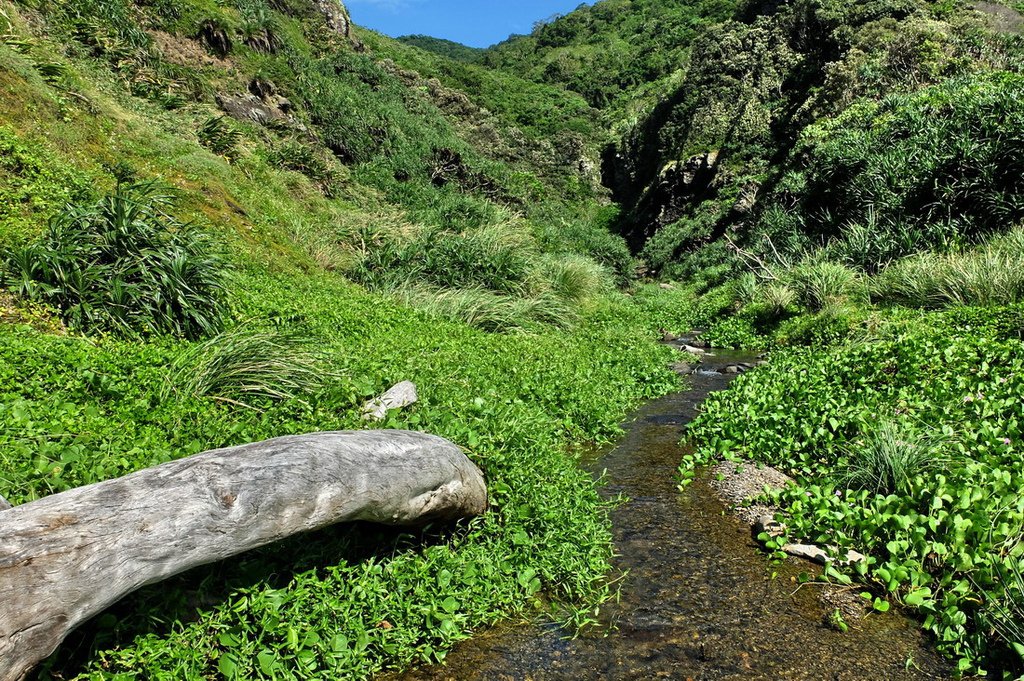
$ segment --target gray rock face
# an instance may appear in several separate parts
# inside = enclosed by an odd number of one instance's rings
[[[782,535],[785,531],[785,525],[775,519],[773,515],[763,515],[754,522],[752,529],[752,533],[755,539],[762,534],[766,534],[771,537],[777,537]]]
[[[318,9],[324,16],[329,28],[345,38],[351,38],[352,25],[350,15],[341,0],[314,0]]]
[[[12,505],[4,498],[0,495],[0,511],[3,511],[12,508]]]
[[[230,116],[239,120],[247,120],[264,126],[274,122],[286,119],[284,113],[278,109],[265,103],[258,97],[250,93],[236,95],[220,94],[216,95],[216,101],[219,107]]]
[[[341,0],[314,0],[314,4],[325,18],[328,28],[347,40],[358,51],[363,51],[365,47],[352,31],[353,26],[349,12]]]
[[[683,376],[691,374],[693,370],[692,366],[686,362],[678,362],[669,366],[671,370],[679,375]]]

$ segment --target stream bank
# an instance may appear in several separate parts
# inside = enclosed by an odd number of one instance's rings
[[[734,376],[716,371],[751,358],[736,353],[716,353],[689,379],[689,390],[649,402],[633,416],[619,445],[585,463],[594,474],[605,473],[605,496],[625,495],[630,500],[613,510],[616,570],[624,574],[620,599],[601,608],[601,624],[573,640],[570,633],[553,624],[504,625],[457,646],[444,666],[416,669],[400,677],[406,681],[578,679],[804,679],[846,681],[953,678],[951,667],[934,652],[915,622],[895,614],[871,614],[842,633],[828,624],[832,609],[819,598],[820,585],[808,584],[798,588],[797,575],[818,569],[795,558],[774,566],[752,540],[749,525],[732,516],[709,485],[709,472],[699,476],[682,494],[676,489],[675,472],[685,450],[678,443],[708,393],[725,388]]]

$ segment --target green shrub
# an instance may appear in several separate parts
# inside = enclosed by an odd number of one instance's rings
[[[860,245],[848,244],[847,252],[860,266],[873,267],[912,248],[942,247],[996,232],[1024,217],[1024,135],[1024,76],[1008,73],[989,73],[960,77],[910,93],[894,93],[879,101],[872,99],[856,103],[834,118],[825,119],[805,129],[800,153],[806,154],[808,183],[800,197],[804,228],[809,234],[845,236],[836,225],[857,225],[850,236]]]
[[[695,465],[723,456],[749,458],[786,470],[798,483],[778,495],[777,501],[788,513],[789,538],[856,549],[870,556],[865,563],[830,569],[831,578],[847,583],[858,579],[878,595],[898,599],[918,613],[943,652],[958,659],[961,672],[984,667],[996,676],[1004,667],[1012,679],[1020,673],[1020,661],[1005,656],[1005,645],[991,634],[987,604],[1003,599],[1009,556],[1006,550],[1018,538],[1024,519],[1019,495],[1020,445],[1023,436],[1019,397],[1024,387],[1024,355],[1020,341],[951,333],[942,314],[931,313],[876,342],[847,344],[826,349],[777,351],[768,366],[739,378],[729,390],[711,396],[688,432],[699,446]]]
[[[293,138],[276,146],[267,154],[267,159],[270,164],[276,167],[301,173],[313,181],[323,194],[329,198],[337,195],[341,186],[343,175],[340,169],[336,167],[338,162],[310,144]]]
[[[429,315],[460,321],[479,329],[492,332],[503,332],[527,330],[538,330],[542,324],[562,328],[570,327],[578,318],[578,313],[568,301],[549,292],[531,296],[509,296],[481,288],[438,289],[412,284],[393,290],[397,299]]]
[[[798,293],[785,283],[774,282],[762,286],[756,293],[755,301],[764,305],[772,316],[780,317],[786,314],[798,301]]]
[[[215,153],[231,160],[235,157],[242,133],[228,121],[225,116],[210,117],[199,129],[197,133],[200,144]]]
[[[701,338],[717,348],[750,349],[758,349],[764,346],[764,339],[758,335],[751,321],[743,317],[737,316],[721,320],[711,325]]]
[[[11,291],[25,298],[57,307],[67,324],[85,331],[104,331],[122,334],[166,333],[190,339],[218,332],[226,316],[223,285],[224,261],[211,254],[206,239],[192,227],[181,223],[164,212],[171,198],[160,193],[154,183],[119,185],[115,192],[88,205],[69,205],[52,220],[43,238],[26,246],[8,250],[2,257],[7,273],[4,280]]]
[[[416,281],[436,287],[453,288],[481,288],[504,294],[521,293],[533,269],[536,251],[528,236],[518,231],[513,226],[500,224],[460,233],[436,229],[425,229],[410,238],[400,234],[383,234],[371,239],[360,262],[356,265],[353,275],[361,283],[378,288],[389,288]]]
[[[589,258],[581,255],[565,254],[555,256],[551,254],[540,259],[537,274],[539,282],[535,285],[542,289],[549,289],[556,296],[574,304],[578,304],[589,298],[605,293],[612,287],[612,279],[609,272]]]

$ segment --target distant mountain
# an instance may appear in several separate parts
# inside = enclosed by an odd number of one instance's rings
[[[398,41],[408,45],[414,46],[441,56],[458,61],[468,63],[479,61],[485,50],[464,45],[460,43],[440,38],[422,35],[399,36]]]

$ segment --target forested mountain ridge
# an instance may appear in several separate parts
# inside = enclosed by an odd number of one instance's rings
[[[867,197],[854,212],[840,197],[851,195],[859,178],[848,175],[857,162],[880,168],[886,148],[861,137],[864,158],[835,159],[834,133],[880,115],[867,111],[888,97],[934,89],[935,94],[960,87],[965,96],[947,96],[954,107],[986,106],[965,95],[977,85],[1000,89],[1010,107],[1017,87],[1011,76],[999,86],[997,73],[1018,73],[1022,67],[1021,13],[1013,4],[909,1],[845,3],[816,1],[698,5],[666,3],[602,2],[540,27],[529,37],[515,37],[489,51],[483,61],[498,67],[509,66],[542,82],[560,83],[587,96],[587,87],[550,66],[560,60],[583,64],[589,55],[600,54],[605,66],[586,63],[576,74],[614,71],[595,82],[624,84],[614,94],[591,102],[606,106],[605,125],[618,139],[605,150],[604,179],[624,212],[619,227],[653,271],[690,276],[723,265],[724,235],[749,244],[766,237],[797,251],[841,236],[835,225],[864,223],[869,205],[881,232],[906,231],[928,248],[939,236],[920,236],[920,227],[901,228],[908,214],[942,197],[918,195],[916,204],[885,210],[898,197]],[[669,50],[657,43],[644,18],[671,14],[673,26],[701,26],[680,36]],[[1015,176],[1013,143],[1001,142],[984,156],[1007,178]],[[596,45],[621,41],[630,30],[638,32],[629,57],[592,49]],[[1020,217],[1019,209],[1007,204],[997,212],[1003,226]],[[827,190],[818,178],[825,173],[846,187]],[[898,108],[923,114],[923,96]],[[653,93],[639,83],[668,76]],[[921,173],[933,173],[929,183],[945,170],[933,167]],[[917,133],[893,131],[927,144]],[[893,169],[890,186],[906,173]],[[790,199],[798,205],[779,212]],[[894,257],[913,249],[893,249]],[[930,162],[956,164],[956,159]],[[1016,185],[999,191],[1017,192]]]

